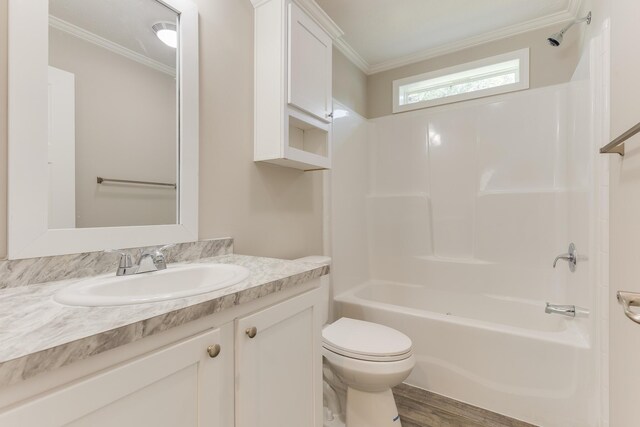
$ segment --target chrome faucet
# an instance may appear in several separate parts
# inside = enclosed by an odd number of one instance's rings
[[[558,255],[555,259],[553,263],[553,268],[555,268],[559,260],[565,260],[568,262],[570,271],[575,273],[577,262],[577,252],[574,243],[571,243],[568,248],[568,252],[565,254]]]
[[[556,305],[546,302],[545,313],[550,314],[558,314],[570,317],[576,317],[576,309],[574,305]]]
[[[175,246],[172,244],[159,247],[155,247],[140,251],[140,256],[138,261],[135,265],[130,254],[126,252],[118,250],[107,250],[104,252],[113,253],[119,253],[120,255],[119,265],[115,275],[120,276],[125,276],[163,270],[167,268],[165,255],[163,251],[173,246]]]

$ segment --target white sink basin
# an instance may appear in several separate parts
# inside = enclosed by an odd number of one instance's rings
[[[84,280],[60,291],[54,296],[54,300],[65,305],[80,306],[107,306],[136,304],[154,302],[174,299],[202,294],[228,287],[245,280],[249,276],[249,271],[241,266],[230,264],[192,264],[188,265],[173,265],[164,270],[127,276],[105,276]]]

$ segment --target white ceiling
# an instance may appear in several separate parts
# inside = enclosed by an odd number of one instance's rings
[[[177,13],[155,0],[49,0],[49,14],[127,49],[171,67],[175,67],[176,61],[176,50],[165,45],[156,37],[151,25],[160,21],[177,22]]]
[[[566,21],[575,17],[581,0],[315,0],[345,33],[336,45],[367,73],[374,73],[518,33]]]

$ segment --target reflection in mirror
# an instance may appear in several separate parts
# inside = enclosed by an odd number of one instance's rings
[[[49,0],[49,229],[174,224],[178,223],[178,91],[176,80],[178,14],[156,0]]]

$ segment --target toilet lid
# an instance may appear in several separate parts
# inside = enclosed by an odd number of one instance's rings
[[[383,325],[349,318],[342,318],[323,329],[323,346],[327,349],[339,354],[354,358],[366,360],[398,360],[408,357],[412,349],[412,343],[409,337],[399,331]]]

